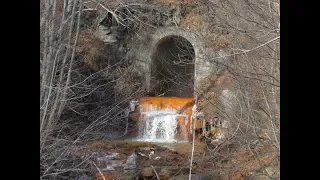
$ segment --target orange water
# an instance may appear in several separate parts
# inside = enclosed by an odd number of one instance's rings
[[[139,107],[138,105],[139,117],[138,122],[141,126],[141,123],[145,123],[145,117],[153,113],[158,113],[158,116],[163,116],[163,118],[167,118],[166,120],[162,122],[161,126],[164,126],[161,131],[167,131],[172,130],[172,126],[177,127],[175,138],[178,140],[189,141],[191,137],[191,131],[192,127],[190,127],[191,122],[192,110],[194,103],[194,98],[190,97],[191,98],[169,97],[144,97],[138,99]],[[163,115],[167,113],[173,114],[172,120],[177,122],[170,122],[171,120]],[[164,120],[158,117],[152,120],[158,121]],[[139,134],[141,135],[142,128],[139,125]],[[152,127],[150,131],[155,131],[156,127]],[[156,134],[151,132],[147,132],[148,135],[152,134]],[[148,141],[152,141],[152,139],[148,139]],[[144,139],[149,137],[143,137]],[[153,123],[152,121],[148,123]],[[153,125],[155,126],[157,122]],[[164,132],[167,133],[169,132]]]

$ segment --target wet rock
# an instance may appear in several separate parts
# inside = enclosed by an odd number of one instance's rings
[[[108,165],[107,164],[106,168],[103,168],[102,171],[114,171],[115,170],[112,166]]]
[[[138,121],[140,117],[140,113],[138,112],[133,112],[129,114],[129,119],[132,121],[137,122]]]
[[[153,169],[151,167],[147,167],[143,169],[141,173],[144,179],[152,179],[153,175]]]
[[[147,155],[147,152],[146,151],[151,149],[147,147],[140,148],[142,147],[139,147],[135,149],[135,154],[136,152],[137,156],[140,156],[147,157],[146,153]]]
[[[137,155],[134,153],[129,156],[131,157],[129,157],[124,165],[124,169],[132,169],[136,168],[136,159]]]
[[[104,169],[107,171],[112,170],[114,170],[115,167],[119,167],[121,163],[122,164],[121,160],[117,160],[119,159],[119,153],[107,152],[95,152],[93,156],[96,164],[99,168]]]
[[[150,160],[153,154],[154,156],[155,151],[152,150],[149,154],[149,156],[148,154],[149,158]]]
[[[109,160],[108,163],[110,164],[107,164],[114,168],[123,167],[122,161],[120,160]]]
[[[110,160],[106,162],[106,168],[103,168],[102,171],[112,171],[117,170],[114,168],[121,168],[121,170],[124,166],[124,165],[121,160]]]
[[[104,157],[109,160],[114,160],[119,157],[119,153],[109,153]]]

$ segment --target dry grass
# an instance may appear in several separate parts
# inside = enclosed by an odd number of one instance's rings
[[[229,39],[228,39],[226,35],[222,35],[218,36],[216,38],[216,36],[212,38],[212,43],[213,47],[215,47],[219,49],[220,48],[226,48],[231,47],[231,43]]]
[[[186,29],[195,30],[193,31],[198,31],[203,28],[203,20],[201,16],[201,14],[199,8],[194,8],[191,12],[186,15],[181,21],[181,22],[180,26]]]
[[[99,173],[101,172],[97,172],[95,176],[96,176],[96,179],[94,180],[113,180],[117,178],[116,174],[115,173],[105,172]]]
[[[77,48],[78,55],[82,56],[85,63],[90,67],[95,70],[97,70],[99,67],[100,61],[103,59],[105,51],[106,50],[105,47],[104,43],[98,38],[94,36],[92,32],[88,31],[84,31],[86,32],[82,32],[79,36],[78,49]]]
[[[234,172],[230,173],[237,177],[240,173],[245,176],[252,176],[258,173],[263,173],[264,169],[264,168],[271,167],[276,167],[279,165],[274,163],[274,160],[278,154],[270,152],[271,149],[272,151],[272,148],[268,151],[265,150],[268,148],[260,148],[262,149],[257,149],[247,150],[236,153],[233,157],[232,162],[232,166],[237,167],[238,167],[237,170],[233,171]],[[257,157],[252,153],[259,154]]]
[[[104,141],[100,140],[101,141],[95,141],[91,144],[89,146],[90,148],[97,149],[108,149],[112,147],[112,144],[108,143]]]
[[[155,2],[159,2],[166,5],[177,4],[196,4],[201,0],[155,0]]]

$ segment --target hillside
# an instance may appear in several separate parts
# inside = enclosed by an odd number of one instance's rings
[[[247,179],[263,180],[268,179],[280,179],[280,0],[236,0],[100,0],[41,0],[40,5],[40,179],[75,179],[79,180],[100,179],[228,179],[236,180]]]

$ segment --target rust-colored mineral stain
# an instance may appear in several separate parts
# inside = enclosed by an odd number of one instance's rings
[[[148,111],[148,109],[149,105],[153,105],[155,107],[159,108],[159,110],[168,108],[172,108],[172,109],[182,113],[191,113],[187,115],[191,115],[193,103],[194,98],[187,98],[169,97],[144,97],[138,99],[139,104],[143,106],[143,111]]]
[[[192,113],[192,108],[194,104],[194,98],[192,97],[188,98],[172,97],[144,97],[138,99],[139,105],[141,112],[148,112],[152,110],[168,110],[176,112],[176,113],[182,115],[180,116],[178,115],[176,119],[178,124],[178,130],[177,137],[180,139],[188,140],[190,136],[190,121]]]

